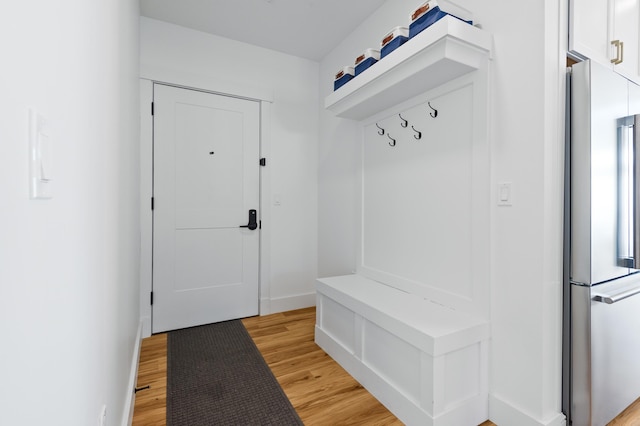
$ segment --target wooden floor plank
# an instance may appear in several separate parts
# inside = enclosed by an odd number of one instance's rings
[[[136,393],[133,424],[137,426],[162,426],[166,425],[166,399],[167,355],[167,338],[166,334],[158,334],[142,340],[141,351],[138,372],[137,387],[141,388],[149,385],[149,389],[140,390]]]
[[[320,348],[314,343],[315,323],[315,307],[271,315],[265,322],[261,316],[243,320],[244,324],[305,425],[401,425],[403,424]]]
[[[640,398],[639,398],[612,421],[607,426],[636,426],[640,425]]]

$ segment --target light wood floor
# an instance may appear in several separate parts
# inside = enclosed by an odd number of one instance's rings
[[[134,411],[133,425],[146,426],[152,426],[153,425],[162,426],[166,425],[166,394],[167,372],[167,333],[162,333],[143,339],[141,349],[138,371],[137,388],[141,388],[149,386],[149,388],[136,392]]]
[[[631,405],[626,409],[618,416],[607,425],[609,426],[636,426],[640,425],[640,398]]]
[[[308,426],[325,425],[367,425],[385,426],[402,425],[402,423],[372,396],[342,368],[319,348],[314,341],[315,307],[300,310],[244,319],[243,322],[304,424]],[[140,390],[136,396],[133,426],[164,426],[166,422],[166,334],[158,334],[143,340],[142,344],[137,385],[140,389],[148,385],[150,389]],[[640,426],[640,399],[609,424],[617,426]],[[480,426],[496,426],[488,421]]]
[[[242,321],[305,425],[401,425],[403,424],[314,343],[315,307],[300,310],[259,317],[247,318]],[[141,352],[137,388],[150,385],[149,389],[139,391],[136,395],[133,426],[165,425],[166,407],[166,334],[159,334],[143,340]]]

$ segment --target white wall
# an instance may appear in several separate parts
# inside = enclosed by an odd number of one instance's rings
[[[265,314],[310,306],[315,303],[315,279],[317,275],[317,206],[318,74],[318,63],[243,43],[143,17],[141,21],[141,66],[143,70],[169,70],[169,74],[180,75],[192,81],[214,81],[220,87],[228,87],[231,94],[262,93],[273,95],[273,103],[266,105],[268,112],[263,127],[263,153],[267,158],[267,167],[263,171],[263,196],[267,198],[264,203],[262,236],[267,238],[267,255],[262,258],[264,274],[261,278],[261,314]],[[149,284],[142,283],[142,316],[150,314],[148,302]],[[274,206],[273,199],[277,195],[280,199],[280,206]]]
[[[561,424],[561,307],[562,121],[563,108],[562,93],[563,52],[560,40],[566,38],[560,18],[567,2],[514,2],[499,0],[480,4],[471,0],[459,0],[459,4],[474,12],[476,22],[495,36],[494,59],[491,64],[490,123],[493,199],[497,182],[513,182],[514,204],[510,207],[499,207],[492,201],[491,252],[491,313],[492,327],[490,389],[490,414],[493,421],[501,425],[534,425]],[[414,0],[389,0],[321,61],[320,71],[319,219],[319,273],[320,277],[349,273],[356,263],[357,231],[359,225],[357,203],[360,197],[357,174],[360,166],[360,126],[356,122],[336,118],[324,108],[324,99],[332,90],[332,76],[344,65],[350,64],[364,48],[377,46],[381,37],[394,26],[409,24],[409,15],[418,3]]]
[[[0,17],[0,48],[3,64],[0,70],[0,206],[0,334],[3,338],[0,353],[0,425],[96,426],[103,403],[107,405],[107,424],[120,425],[129,396],[127,387],[139,320],[138,283],[139,248],[137,148],[138,0],[123,0],[104,2],[31,0],[13,3]],[[33,107],[49,119],[52,130],[54,162],[53,176],[54,196],[49,200],[29,200],[28,180],[27,107]]]

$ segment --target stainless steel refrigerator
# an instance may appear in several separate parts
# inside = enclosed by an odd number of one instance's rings
[[[609,67],[587,61],[573,65],[569,73],[569,136],[567,169],[566,236],[565,289],[564,408],[569,424],[576,426],[598,426],[606,424],[640,396],[640,127],[640,87],[617,74]]]

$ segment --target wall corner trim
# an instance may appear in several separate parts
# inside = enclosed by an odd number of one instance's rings
[[[527,426],[566,426],[566,418],[564,414],[560,412],[556,413],[544,420],[539,420],[524,412],[508,402],[490,393],[489,398],[489,417],[491,421],[497,424]]]

